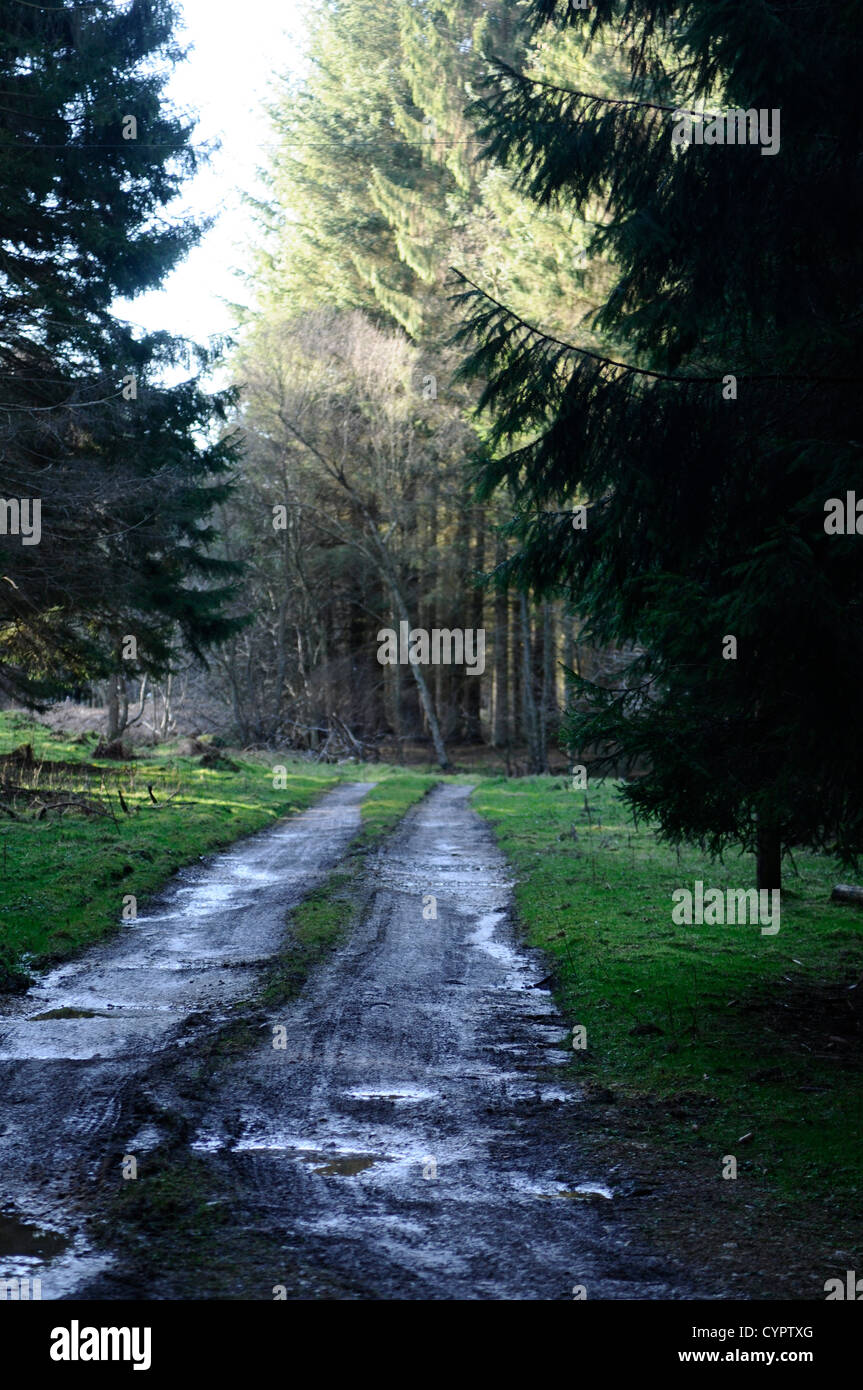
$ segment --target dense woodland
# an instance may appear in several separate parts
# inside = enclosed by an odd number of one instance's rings
[[[508,493],[478,502],[475,471],[487,456],[486,427],[476,416],[477,389],[455,379],[460,357],[450,342],[461,320],[453,302],[455,266],[560,332],[572,331],[594,311],[604,273],[586,259],[587,226],[574,211],[539,211],[500,167],[479,157],[479,140],[464,107],[485,73],[487,52],[534,64],[539,72],[597,73],[568,35],[553,62],[519,22],[523,8],[513,4],[451,4],[429,10],[410,4],[353,3],[318,8],[312,17],[308,72],[301,83],[285,81],[273,111],[277,148],[267,175],[268,201],[259,208],[263,236],[248,282],[254,308],[235,364],[243,407],[244,476],[227,509],[233,554],[252,555],[256,622],[233,637],[220,664],[238,729],[248,741],[284,738],[317,746],[337,716],[364,742],[429,740],[444,764],[448,745],[481,742],[519,754],[523,769],[546,770],[569,694],[565,671],[613,669],[614,656],[582,643],[579,609],[559,596],[495,588],[490,579],[515,552],[506,530],[514,511]],[[380,667],[376,633],[404,619],[419,628],[483,628],[489,655],[482,678],[445,667]],[[268,524],[277,505],[285,506],[290,525],[274,536]],[[615,69],[610,56],[597,64],[608,79]]]
[[[233,387],[215,395],[205,385],[216,350],[134,333],[112,313],[112,301],[158,284],[203,230],[170,218],[170,201],[203,154],[164,96],[176,18],[168,0],[68,2],[50,9],[0,4],[4,189],[0,496],[42,498],[41,543],[1,534],[0,682],[6,700],[34,704],[70,695],[105,702],[114,737],[154,688],[162,693],[162,730],[173,727],[165,695],[180,682],[190,720],[243,744],[364,754],[422,744],[444,769],[465,744],[501,749],[514,770],[543,772],[560,747],[575,761],[640,773],[625,795],[671,837],[758,849],[761,886],[777,885],[783,848],[812,843],[853,864],[863,844],[863,737],[857,712],[863,668],[861,539],[825,528],[825,504],[860,489],[861,191],[853,98],[861,53],[860,6],[724,0],[523,0],[338,0],[310,5],[304,73],[277,83],[272,140],[229,362]],[[404,621],[413,628],[486,629],[486,671],[377,662],[378,632]],[[714,112],[782,111],[779,149],[676,141],[676,112],[706,131]],[[165,386],[167,366],[189,360],[185,383]]]

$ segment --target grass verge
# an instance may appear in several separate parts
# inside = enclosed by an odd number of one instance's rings
[[[179,756],[170,746],[150,750],[129,764],[93,758],[93,740],[71,741],[18,714],[0,714],[0,756],[28,743],[33,750],[34,764],[5,773],[26,789],[26,797],[13,800],[14,818],[7,813],[0,828],[0,988],[20,983],[22,969],[43,967],[76,952],[111,932],[119,921],[127,894],[140,901],[158,888],[177,868],[306,807],[344,775],[344,769],[298,762],[289,763],[286,789],[273,788],[272,766],[282,755],[219,759],[217,766],[203,766],[200,759]],[[78,803],[55,809],[58,794]]]
[[[571,791],[566,779],[485,780],[474,793],[473,805],[491,824],[517,875],[516,906],[530,941],[553,957],[555,992],[569,1020],[586,1028],[587,1049],[573,1053],[574,1064],[596,1106],[591,1118],[579,1117],[584,1141],[607,1166],[612,1154],[644,1178],[640,1197],[666,1196],[655,1219],[677,1251],[707,1249],[739,1271],[741,1286],[767,1272],[775,1284],[789,1278],[801,1297],[823,1297],[811,1280],[833,1276],[835,1264],[861,1256],[860,1150],[863,1053],[863,921],[858,910],[829,902],[836,867],[824,857],[799,853],[787,868],[779,934],[762,935],[758,926],[677,926],[671,921],[672,891],[701,879],[706,887],[747,888],[755,884],[752,856],[730,856],[716,864],[692,847],[677,852],[659,841],[653,826],[634,828],[612,782],[594,784],[588,793]],[[669,1211],[671,1191],[682,1199]]]

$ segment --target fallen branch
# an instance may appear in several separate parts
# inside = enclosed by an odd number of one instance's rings
[[[82,797],[59,801],[48,801],[39,803],[41,808],[38,819],[42,819],[48,810],[61,810],[71,808],[78,809],[89,815],[106,815],[110,813],[99,803],[87,800]]]

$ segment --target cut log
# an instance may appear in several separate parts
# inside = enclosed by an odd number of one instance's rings
[[[831,900],[837,902],[854,904],[863,906],[863,887],[854,885],[837,884],[834,888],[831,894]]]

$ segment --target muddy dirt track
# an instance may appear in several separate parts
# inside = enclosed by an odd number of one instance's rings
[[[256,1044],[231,1062],[199,1111],[189,1145],[232,1192],[231,1224],[269,1231],[300,1260],[325,1270],[353,1297],[384,1299],[571,1299],[581,1285],[589,1298],[668,1299],[711,1295],[641,1248],[615,1213],[615,1179],[584,1166],[578,1146],[579,1091],[568,1075],[567,1035],[547,989],[538,986],[548,967],[516,941],[510,922],[511,885],[489,830],[468,805],[469,787],[441,785],[414,809],[369,865],[364,909],[348,940],[310,980],[300,999],[267,1017]],[[62,1185],[51,1175],[65,1166],[97,1165],[123,1110],[123,1091],[140,1083],[151,1053],[183,1042],[177,1013],[215,1014],[231,991],[248,990],[248,970],[277,946],[286,908],[345,850],[365,788],[344,786],[329,794],[316,809],[233,849],[167,891],[155,913],[106,947],[53,974],[0,1024],[3,1096],[0,1165],[21,1175],[9,1191],[19,1215],[56,1224],[63,1213]],[[80,1243],[43,1269],[43,1296],[112,1296],[112,1269],[105,1257],[87,1257]],[[27,1021],[61,1002],[113,1013],[99,1020]],[[259,1298],[271,1299],[281,1271],[263,1268]],[[133,1152],[147,1137],[128,1135],[121,1141]],[[141,1288],[138,1297],[159,1297],[158,1289]]]
[[[23,999],[0,998],[0,1278],[41,1277],[43,1299],[76,1292],[107,1261],[89,1247],[85,1232],[87,1193],[119,1151],[134,1154],[148,1147],[148,1136],[127,1132],[126,1119],[151,1067],[193,1042],[196,1030],[215,1028],[230,1001],[248,994],[257,970],[278,948],[285,928],[285,914],[342,856],[360,824],[359,809],[367,784],[340,785],[314,808],[246,840],[199,866],[178,873],[144,913],[107,943],[50,972]],[[47,1240],[27,1228],[42,1225],[60,1232],[56,1240]]]

